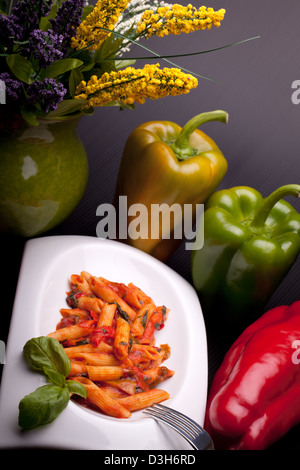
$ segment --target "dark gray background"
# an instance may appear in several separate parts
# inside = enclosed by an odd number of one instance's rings
[[[225,8],[227,12],[221,28],[175,37],[149,39],[145,44],[160,54],[176,54],[210,49],[256,36],[261,38],[219,51],[192,57],[173,59],[179,67],[184,67],[198,74],[212,78],[218,82],[199,79],[198,88],[187,95],[167,98],[138,105],[134,111],[128,110],[120,111],[116,108],[97,109],[93,116],[86,116],[81,121],[78,130],[88,154],[90,173],[87,189],[82,201],[70,217],[58,227],[44,235],[57,235],[71,234],[96,236],[97,217],[96,212],[98,205],[112,201],[118,169],[127,135],[138,125],[149,120],[171,120],[183,125],[192,117],[198,113],[215,109],[223,109],[229,112],[229,124],[209,123],[201,129],[210,135],[219,145],[228,161],[228,172],[218,189],[227,188],[237,185],[252,186],[266,196],[281,185],[300,182],[300,135],[300,106],[292,103],[292,82],[300,78],[299,65],[300,55],[299,24],[300,0],[212,0],[204,4],[215,9]],[[6,318],[11,310],[24,241],[2,239],[2,248],[11,242],[10,259],[3,264],[6,294],[9,302]],[[299,300],[300,258],[296,263],[273,296],[268,307]],[[182,246],[167,263],[190,282],[190,253]],[[209,381],[223,358],[223,352],[218,346],[218,338],[209,337]],[[271,449],[299,449],[299,426]],[[300,211],[300,200],[288,198],[295,208]],[[136,47],[132,55],[145,56],[145,51]],[[8,327],[4,324],[0,339],[5,339]],[[203,3],[198,1],[192,3],[199,8]],[[161,60],[161,65],[169,66]]]

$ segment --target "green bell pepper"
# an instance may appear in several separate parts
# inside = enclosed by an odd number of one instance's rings
[[[192,252],[191,267],[193,284],[199,295],[205,319],[221,325],[231,326],[232,331],[237,331],[251,323],[261,314],[266,303],[295,261],[300,249],[300,214],[287,202],[281,199],[289,195],[300,197],[300,185],[284,185],[264,199],[260,193],[251,188],[242,186],[216,192],[207,201],[203,218],[201,223],[204,223],[204,245],[200,250]],[[197,230],[201,230],[200,223]]]

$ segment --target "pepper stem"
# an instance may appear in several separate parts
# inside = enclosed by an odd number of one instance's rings
[[[194,150],[191,146],[189,142],[190,137],[193,132],[201,125],[207,122],[212,121],[218,121],[226,123],[228,122],[228,113],[219,109],[214,111],[202,113],[194,117],[187,122],[182,129],[175,142],[171,146],[172,150],[173,150],[179,160],[185,160],[194,155]]]
[[[300,198],[300,185],[292,184],[288,185],[285,185],[279,188],[272,193],[268,197],[264,199],[253,220],[252,219],[251,228],[258,231],[262,229],[269,214],[272,209],[278,201],[287,196],[294,196]]]

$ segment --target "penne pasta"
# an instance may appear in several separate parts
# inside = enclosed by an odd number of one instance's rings
[[[136,313],[126,302],[122,300],[116,292],[111,288],[103,283],[99,280],[94,277],[90,281],[90,286],[94,294],[95,294],[101,299],[106,302],[111,303],[116,303],[118,307],[122,312],[122,314],[127,316],[129,320],[133,321],[135,319]]]
[[[115,304],[111,304],[105,303],[100,312],[98,321],[97,326],[98,328],[102,326],[112,326],[117,307],[117,305]]]
[[[84,362],[80,361],[72,361],[71,359],[71,369],[68,377],[74,377],[72,376],[82,375],[86,373],[86,365]]]
[[[81,275],[78,275],[74,274],[72,275],[71,276],[71,287],[73,291],[81,292],[82,293],[88,296],[89,296],[93,293],[92,292],[86,279]]]
[[[157,389],[153,389],[151,390],[126,397],[118,399],[117,402],[123,406],[127,409],[132,412],[138,410],[143,409],[152,405],[155,403],[159,403],[171,397],[170,396],[169,393],[163,390]]]
[[[59,310],[61,311],[60,312],[63,317],[77,316],[80,320],[85,320],[89,319],[89,314],[86,310],[79,308],[63,308]]]
[[[168,345],[164,345],[159,348],[152,347],[147,345],[133,344],[130,352],[128,357],[132,364],[139,365],[140,368],[145,369],[153,368],[161,364],[165,360],[169,357],[169,349]]]
[[[77,306],[82,309],[89,311],[91,310],[95,312],[96,313],[100,314],[103,306],[104,304],[102,300],[97,298],[84,296],[80,296],[77,300]]]
[[[92,343],[82,345],[71,347],[66,347],[65,350],[66,353],[69,358],[76,357],[78,354],[83,353],[89,353],[102,352],[111,353],[113,352],[113,348],[112,346],[107,344],[107,343],[102,342],[95,348],[92,344]]]
[[[83,360],[86,364],[98,366],[115,366],[119,365],[119,362],[115,356],[116,355],[104,353],[81,352],[83,353],[78,353],[73,355],[73,359]]]
[[[108,396],[115,400],[122,398],[128,395],[127,394],[127,393],[122,391],[122,390],[113,386],[107,385],[106,384],[100,386],[101,390],[105,392]]]
[[[70,278],[71,291],[67,293],[67,308],[60,308],[61,320],[57,323],[56,330],[48,334],[49,337],[55,338],[62,344],[71,364],[68,379],[77,381],[83,384],[87,391],[87,399],[73,397],[79,402],[100,412],[116,418],[129,418],[132,412],[169,399],[169,392],[155,388],[161,382],[173,376],[174,372],[161,364],[170,357],[170,348],[167,343],[157,347],[155,334],[164,326],[167,317],[168,309],[164,306],[157,306],[149,295],[132,283],[113,282],[103,277],[94,276],[85,270],[79,274],[72,274]]]
[[[115,388],[117,388],[127,393],[127,394],[132,395],[135,393],[136,387],[136,382],[132,380],[128,379],[118,379],[120,380],[105,381],[105,383]]]
[[[142,336],[143,333],[148,323],[149,319],[154,311],[156,306],[152,303],[148,303],[139,309],[139,310],[134,321],[131,329],[133,336],[138,337]]]
[[[163,307],[157,307],[155,311],[152,315],[144,331],[143,335],[139,338],[139,342],[145,344],[153,344],[155,339],[154,336],[156,331],[161,329],[164,327],[164,323],[166,319],[168,311],[165,306],[161,306]]]
[[[147,295],[138,287],[132,283],[129,283],[128,286],[136,295],[138,299],[140,304],[149,303],[153,303],[153,302],[152,298]]]
[[[93,405],[97,406],[100,410],[109,415],[119,418],[127,418],[131,416],[130,411],[114,400],[106,393],[101,388],[96,386],[91,380],[84,378],[79,378],[75,377],[74,379],[83,384],[87,391],[87,395],[88,399]]]
[[[93,276],[89,273],[86,271],[82,271],[80,274],[83,279],[85,279],[85,280],[88,284],[89,285],[90,280]]]
[[[87,365],[86,368],[87,373],[90,380],[95,381],[100,381],[111,380],[120,379],[123,375],[123,371],[122,367],[116,366],[97,366]]]
[[[106,279],[102,277],[101,277],[97,279],[101,280],[100,281],[114,289],[121,298],[127,303],[131,306],[136,308],[138,309],[140,308],[142,303],[134,290],[122,283],[118,283],[109,281]]]
[[[158,366],[153,368],[146,371],[147,383],[155,386],[162,381],[174,375],[174,371],[172,371],[166,367],[164,366]]]
[[[72,326],[59,329],[47,335],[47,336],[52,337],[56,339],[61,342],[65,342],[64,341],[76,339],[87,336],[94,331],[94,328],[80,327],[82,326],[76,325],[72,325]]]
[[[121,317],[119,317],[116,321],[116,332],[114,340],[114,351],[116,356],[120,361],[124,361],[127,358],[128,354],[130,334],[130,326],[128,322]]]

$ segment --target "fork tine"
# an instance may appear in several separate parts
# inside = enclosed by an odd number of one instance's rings
[[[213,449],[213,444],[209,435],[199,424],[187,416],[178,411],[161,404],[153,404],[152,406],[144,410],[144,413],[149,415],[158,420],[163,422],[171,427],[175,430],[191,444],[193,448],[197,450],[201,449],[205,449],[209,450]]]
[[[194,439],[196,436],[195,434],[185,423],[175,420],[174,419],[170,414],[162,413],[161,412],[156,410],[157,409],[152,409],[151,412],[152,416],[154,416],[158,418],[163,418],[165,422],[177,427],[181,430],[186,433],[186,434],[190,439]]]
[[[170,420],[165,416],[162,416],[158,414],[155,410],[146,409],[145,411],[144,409],[144,413],[149,415],[162,422],[166,424],[172,428],[176,431],[189,442],[194,449],[198,449],[197,448],[193,441],[193,438],[189,435],[182,429],[177,426]]]
[[[183,414],[178,411],[160,404],[154,404],[153,407],[154,409],[159,408],[162,412],[167,413],[172,416],[174,420],[178,423],[184,425],[182,426],[187,426],[188,430],[194,432],[194,438],[199,432],[203,432],[203,428],[197,423],[189,417]]]

